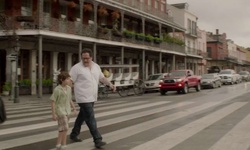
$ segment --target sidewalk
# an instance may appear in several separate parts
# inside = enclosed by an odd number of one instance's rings
[[[19,101],[21,102],[17,103],[14,103],[14,101],[12,100],[10,100],[10,96],[0,96],[4,101],[7,104],[13,103],[13,104],[23,104],[36,101],[39,102],[48,102],[50,101],[49,97],[50,99],[51,94],[43,94],[41,98],[37,98],[39,97],[36,95],[20,95],[19,97]],[[122,98],[117,94],[119,93],[112,93],[110,94],[109,94],[107,98],[102,99],[98,99],[98,101],[113,100],[111,99]]]
[[[49,101],[49,99],[51,95],[52,94],[45,94],[40,98],[39,99],[37,95],[20,95],[19,98],[19,103],[15,103],[14,102],[13,100],[10,100],[10,96],[1,96],[1,97],[4,101],[6,104],[12,103],[17,104],[22,104],[33,101],[40,101],[38,102],[45,101]]]

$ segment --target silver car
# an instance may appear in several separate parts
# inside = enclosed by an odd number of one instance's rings
[[[212,88],[221,87],[222,84],[221,79],[218,75],[217,73],[213,73],[211,74],[203,74],[201,80],[201,87],[204,88]]]
[[[145,92],[152,91],[159,91],[159,84],[160,80],[167,76],[169,74],[167,73],[161,73],[157,74],[149,75],[148,79],[144,82],[145,84]]]
[[[240,71],[239,74],[242,78],[242,81],[250,81],[250,73],[247,71]]]

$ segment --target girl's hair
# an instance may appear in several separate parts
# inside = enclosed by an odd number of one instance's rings
[[[63,81],[70,77],[69,73],[64,71],[62,72],[58,75],[58,83],[61,84],[62,84],[62,80]]]

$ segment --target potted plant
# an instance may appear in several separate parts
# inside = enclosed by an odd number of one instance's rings
[[[154,43],[159,44],[163,41],[161,38],[155,37],[154,39]]]
[[[136,34],[132,31],[124,30],[123,33],[125,36],[125,37],[130,38],[131,38]]]
[[[148,35],[146,36],[145,37],[145,41],[150,42],[154,40],[154,37],[152,35]]]
[[[9,82],[5,82],[3,86],[3,94],[1,95],[8,96],[9,95],[11,88],[11,83]]]
[[[76,6],[76,3],[74,1],[70,1],[69,3],[68,1],[68,7],[73,8],[77,7]]]
[[[112,12],[111,15],[114,20],[119,19],[120,18],[120,14],[118,10],[116,10]]]
[[[107,16],[108,14],[108,12],[106,8],[102,6],[100,6],[98,10],[99,17],[100,16]]]
[[[136,39],[142,41],[144,40],[145,36],[145,34],[141,33],[137,33],[136,35]]]
[[[90,11],[89,12],[93,10],[93,6],[90,4],[88,3],[83,5],[84,12]]]

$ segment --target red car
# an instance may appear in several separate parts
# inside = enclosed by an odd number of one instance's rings
[[[164,94],[168,91],[176,91],[179,93],[184,93],[184,94],[188,93],[190,87],[191,88],[195,88],[197,92],[201,90],[201,86],[200,82],[202,77],[194,75],[193,71],[191,70],[177,70],[173,71],[166,77],[162,80],[161,79],[160,86],[160,91],[161,95],[166,95]]]

